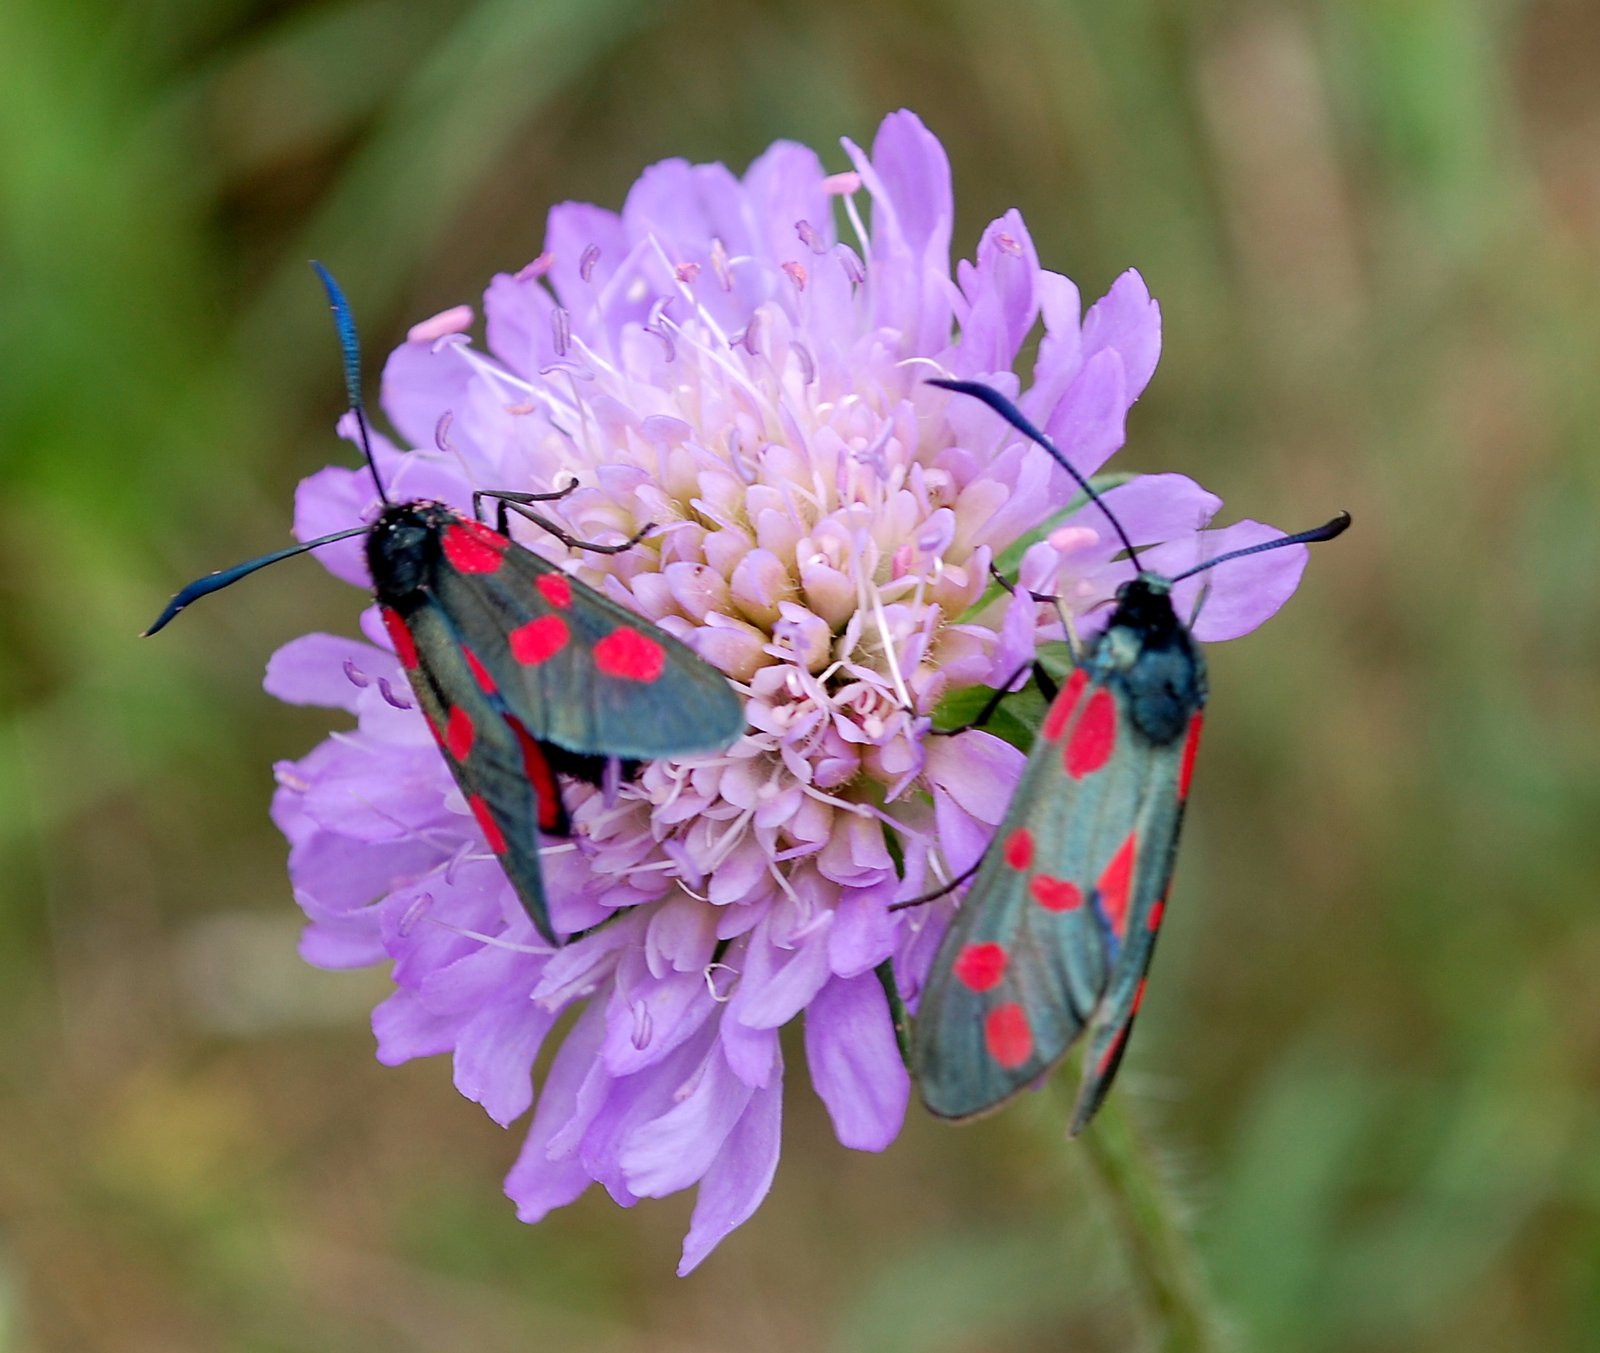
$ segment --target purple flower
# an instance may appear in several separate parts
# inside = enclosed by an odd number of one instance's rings
[[[450,1051],[457,1087],[503,1125],[534,1110],[506,1190],[530,1223],[599,1182],[621,1205],[700,1186],[679,1272],[688,1272],[761,1202],[778,1164],[783,1066],[778,1030],[803,1012],[806,1069],[845,1146],[880,1151],[898,1134],[910,1093],[879,972],[886,963],[912,1006],[952,903],[890,914],[886,906],[964,870],[988,844],[1021,769],[1023,753],[983,731],[929,739],[929,715],[950,692],[1002,679],[1058,629],[1052,610],[996,592],[988,565],[1015,545],[1025,586],[1059,593],[1087,632],[1129,568],[1095,510],[1064,511],[1074,497],[1066,474],[979,405],[924,384],[932,374],[987,380],[1015,397],[1087,475],[1109,459],[1158,358],[1159,310],[1131,270],[1084,314],[1072,282],[1041,268],[1019,214],[1010,211],[985,230],[973,260],[949,271],[952,198],[946,155],[915,116],[887,117],[869,153],[845,141],[850,170],[830,176],[810,149],[779,142],[739,179],[722,166],[666,161],[645,171],[619,213],[572,202],[551,210],[544,254],[517,274],[496,276],[485,293],[486,347],[473,346],[461,308],[419,325],[384,370],[383,406],[410,449],[375,448],[391,494],[468,504],[473,487],[548,490],[576,476],[582,487],[550,508],[576,536],[617,538],[650,521],[662,528],[620,556],[572,555],[529,526],[524,542],[681,638],[726,673],[746,699],[748,733],[722,754],[652,764],[614,793],[566,784],[575,834],[541,855],[554,923],[564,934],[610,923],[554,953],[535,934],[448,774],[372,610],[363,617],[364,641],[309,634],[273,657],[265,685],[282,700],[344,708],[357,723],[278,771],[274,817],[287,837],[308,962],[331,968],[391,962],[395,989],[373,1016],[383,1062]],[[1205,533],[1219,502],[1185,477],[1136,478],[1106,495],[1151,567],[1176,569],[1267,531],[1253,522]],[[1283,604],[1304,566],[1304,548],[1263,555],[1217,573],[1196,633],[1211,640],[1246,632]],[[295,527],[303,538],[354,523],[376,506],[366,471],[329,467],[300,486]],[[338,577],[366,581],[358,540],[321,552]],[[1010,368],[1039,320],[1045,329],[1026,390]],[[567,1010],[575,1012],[534,1094],[533,1063]]]

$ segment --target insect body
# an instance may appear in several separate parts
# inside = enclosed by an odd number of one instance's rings
[[[1207,695],[1204,659],[1172,603],[1173,580],[1142,569],[1119,589],[1109,625],[1080,658],[1047,711],[1011,805],[935,958],[922,997],[912,1045],[912,1065],[925,1103],[935,1115],[961,1120],[990,1111],[1048,1071],[1087,1030],[1083,1078],[1070,1128],[1075,1135],[1102,1104],[1125,1050],[1164,913]],[[984,385],[934,382],[981,399],[1054,454],[1054,449],[1009,402]],[[1346,514],[1321,527],[1220,556],[1200,568],[1264,549],[1333,537],[1350,524]]]
[[[502,504],[500,531],[433,501],[388,502],[373,524],[354,527],[206,576],[180,591],[146,633],[157,632],[188,604],[282,558],[361,534],[377,600],[397,656],[471,812],[541,935],[559,944],[551,924],[538,861],[539,835],[565,835],[569,827],[556,778],[558,769],[597,781],[605,757],[634,761],[712,751],[727,746],[744,730],[743,706],[725,678],[677,640],[513,541],[504,530],[506,508],[531,516],[570,544],[611,553],[629,547],[578,543],[526,505],[558,494],[492,493]],[[321,266],[340,335],[351,399],[371,463],[358,389],[356,336],[343,295]]]
[[[934,1113],[959,1120],[993,1108],[1053,1066],[1086,1027],[1091,1030],[1084,1080],[1071,1130],[1078,1131],[1099,1106],[1116,1070],[1141,997],[1170,882],[1206,696],[1204,660],[1173,609],[1166,579],[1146,573],[1124,586],[1113,618],[1052,702],[1009,810],[936,959],[924,992],[915,1042],[915,1068],[924,1101]]]

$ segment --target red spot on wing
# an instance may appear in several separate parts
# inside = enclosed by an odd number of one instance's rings
[[[475,680],[482,691],[486,694],[492,695],[497,693],[497,687],[491,675],[470,648],[463,646],[462,650],[463,656]]]
[[[1037,904],[1049,911],[1063,912],[1075,909],[1082,904],[1081,890],[1072,882],[1042,874],[1032,878],[1029,883],[1029,890]]]
[[[1181,760],[1178,787],[1178,795],[1180,802],[1187,799],[1203,720],[1203,715],[1198,711],[1191,719]]]
[[[1165,908],[1165,899],[1159,899],[1152,907],[1146,922],[1148,930],[1153,933],[1158,930],[1162,920]]]
[[[1016,870],[1025,870],[1031,865],[1034,854],[1034,842],[1031,832],[1025,828],[1019,828],[1008,837],[1004,847],[1003,856],[1007,865]]]
[[[517,736],[521,749],[525,776],[535,792],[537,823],[542,830],[549,832],[560,826],[563,817],[558,783],[541,746],[518,720],[511,718],[506,721]]]
[[[475,794],[467,797],[468,806],[481,828],[491,850],[497,854],[504,854],[507,849],[507,843],[501,830],[493,818],[486,803],[481,796]]]
[[[381,607],[382,619],[403,668],[413,670],[417,668],[419,660],[415,642],[404,621],[396,611],[389,607]]]
[[[450,564],[460,572],[466,574],[486,574],[496,572],[509,545],[508,540],[479,523],[462,520],[447,527],[443,534],[443,550]]]
[[[538,665],[550,659],[568,643],[569,629],[565,620],[558,615],[546,615],[535,619],[512,631],[507,638],[514,659],[525,665]]]
[[[1119,938],[1123,935],[1130,896],[1137,839],[1136,833],[1127,837],[1103,872],[1096,886],[1099,901],[1112,928]]]
[[[471,717],[464,708],[457,706],[450,710],[442,742],[449,753],[457,762],[464,762],[467,758],[475,737],[475,729]]]
[[[1029,1060],[1033,1049],[1033,1038],[1026,1014],[1018,1003],[1005,1003],[990,1011],[984,1022],[985,1045],[990,1055],[1005,1069],[1014,1069],[1023,1065]]]
[[[965,945],[952,966],[953,975],[974,992],[984,992],[996,986],[1002,978],[1007,964],[1007,956],[1003,946],[991,942]]]
[[[1096,1070],[1096,1075],[1104,1079],[1115,1067],[1121,1055],[1131,1028],[1131,1015],[1129,1023],[1125,1023],[1113,1041],[1102,1055]]]
[[[1087,680],[1087,670],[1080,667],[1075,669],[1049,709],[1042,730],[1042,736],[1048,741],[1056,741],[1061,735],[1077,704]]]
[[[569,579],[557,573],[539,575],[535,583],[536,588],[547,602],[559,608],[568,608],[572,601],[572,589]]]
[[[612,631],[597,642],[594,648],[595,664],[604,675],[648,684],[658,679],[665,665],[666,654],[661,644],[636,630],[623,626]]]
[[[1080,780],[1102,768],[1109,760],[1115,747],[1117,716],[1115,700],[1110,691],[1101,686],[1090,696],[1066,746],[1063,757],[1065,770],[1071,778]]]
[[[1147,983],[1147,979],[1142,978],[1136,990],[1129,1014],[1129,1022],[1138,1012],[1143,1002]]]

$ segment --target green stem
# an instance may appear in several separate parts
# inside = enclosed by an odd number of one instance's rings
[[[1078,1140],[1104,1197],[1111,1222],[1121,1244],[1129,1272],[1148,1312],[1159,1327],[1161,1353],[1220,1353],[1227,1345],[1178,1201],[1153,1152],[1140,1137],[1122,1105],[1122,1096],[1111,1096]]]

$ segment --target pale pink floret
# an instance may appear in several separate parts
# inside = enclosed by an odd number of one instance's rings
[[[1160,312],[1133,271],[1082,317],[1073,283],[1040,267],[1020,215],[1002,215],[951,277],[951,172],[940,144],[910,112],[886,118],[869,153],[845,141],[850,168],[830,176],[809,149],[778,143],[738,179],[722,166],[665,161],[644,172],[619,213],[572,202],[553,209],[540,259],[486,290],[487,350],[470,345],[456,311],[423,326],[386,364],[382,405],[411,452],[377,446],[390,495],[469,503],[473,487],[546,490],[578,478],[580,489],[550,509],[577,536],[616,540],[653,521],[663,528],[623,555],[572,557],[571,572],[680,637],[729,675],[746,699],[748,733],[722,754],[651,764],[614,795],[567,785],[575,834],[541,856],[555,924],[565,934],[612,922],[554,954],[541,943],[467,813],[371,611],[362,619],[367,642],[311,634],[274,657],[266,687],[285,700],[347,709],[358,725],[279,769],[274,816],[288,837],[307,960],[330,968],[392,962],[395,991],[373,1017],[382,1061],[451,1051],[457,1087],[503,1124],[533,1108],[532,1124],[506,1189],[529,1222],[599,1182],[623,1205],[700,1185],[679,1272],[689,1271],[760,1203],[777,1167],[784,1025],[804,1011],[807,1070],[845,1146],[880,1151],[897,1136],[910,1093],[877,969],[887,962],[912,1006],[950,903],[890,914],[887,905],[965,869],[984,849],[1004,811],[1024,757],[985,731],[929,739],[929,715],[949,692],[1009,676],[1054,629],[1049,608],[1002,598],[979,612],[995,555],[1032,531],[1021,572],[1025,586],[1058,592],[1088,632],[1129,567],[1094,509],[1057,519],[1073,495],[1065,474],[978,404],[923,384],[933,374],[989,380],[1019,400],[1086,474],[1122,445],[1126,415],[1154,371]],[[1219,501],[1179,475],[1129,482],[1109,497],[1151,566],[1173,570],[1266,532],[1252,523],[1201,534]],[[1225,638],[1259,624],[1294,590],[1305,551],[1284,549],[1219,573],[1196,633]],[[328,468],[303,483],[296,504],[302,538],[355,523],[377,503],[367,471]],[[534,1093],[533,1062],[566,1007],[579,1012]],[[359,540],[321,553],[338,576],[364,581]],[[1011,370],[1018,351],[1041,318],[1045,333],[1025,390]],[[555,560],[567,553],[531,526],[524,542]]]

